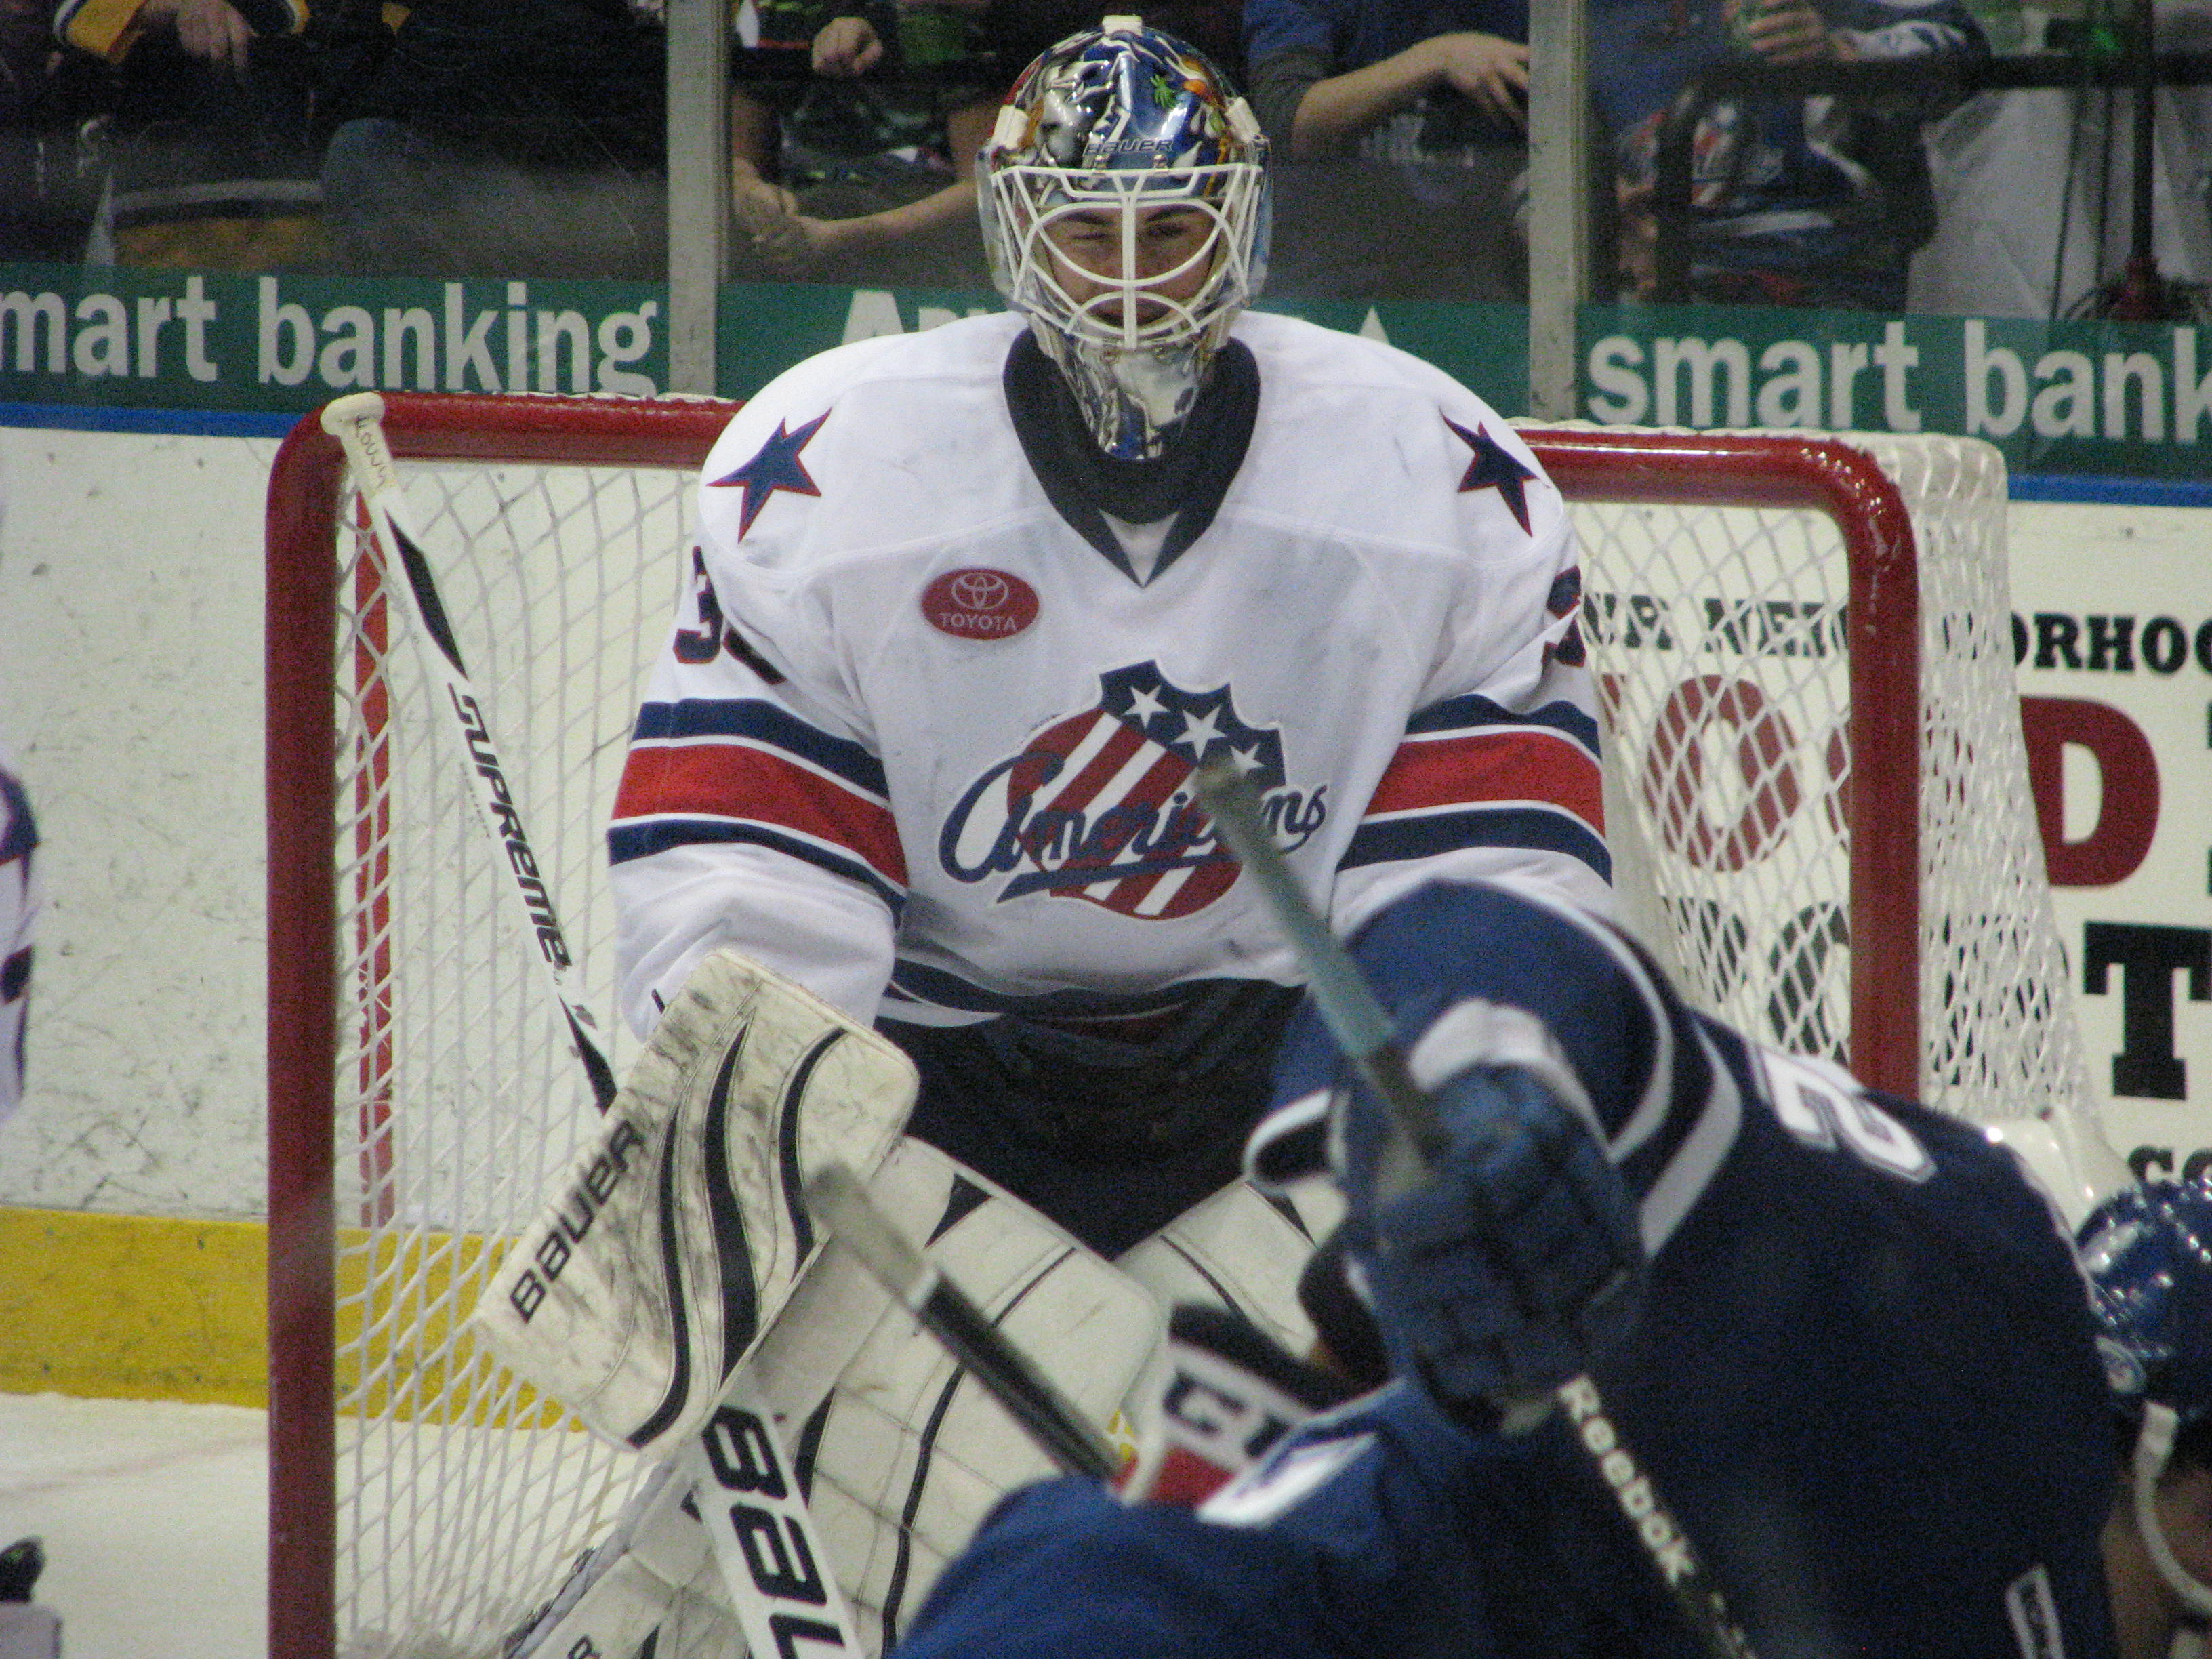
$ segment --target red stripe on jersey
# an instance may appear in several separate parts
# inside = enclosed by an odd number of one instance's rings
[[[740,819],[788,830],[847,848],[895,884],[907,884],[906,862],[894,818],[886,807],[853,793],[840,782],[768,750],[744,744],[703,743],[673,746],[633,747],[627,759],[613,815],[617,821],[659,816]]]
[[[1192,775],[1188,762],[1164,750],[1157,750],[1158,757],[1122,799],[1132,806],[1156,811]],[[1122,878],[1103,895],[1092,895],[1109,908],[1133,915],[1164,875],[1157,874]],[[1183,809],[1194,813],[1200,810],[1194,805]],[[1114,848],[1117,853],[1126,840]]]
[[[1081,771],[1060,784],[1048,811],[1085,810],[1099,790],[1110,781],[1147,741],[1142,733],[1109,716],[1099,715],[1095,719],[1110,720],[1114,729]],[[1071,756],[1080,744],[1082,734],[1078,734],[1063,753]]]
[[[1402,743],[1378,784],[1365,816],[1509,801],[1535,801],[1557,806],[1577,817],[1601,836],[1603,830],[1601,787],[1598,765],[1586,751],[1569,739],[1541,729],[1499,730],[1435,739],[1409,739]]]
[[[1228,859],[1193,868],[1188,877],[1165,904],[1148,915],[1158,920],[1175,920],[1210,904],[1236,882],[1243,866]],[[1157,878],[1154,886],[1168,878]]]
[[[1146,1498],[1147,1502],[1169,1506],[1195,1508],[1242,1472],[1243,1466],[1232,1468],[1216,1462],[1203,1453],[1179,1444],[1168,1447]]]

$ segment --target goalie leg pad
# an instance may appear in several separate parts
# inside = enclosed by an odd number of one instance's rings
[[[1316,1240],[1327,1236],[1342,1217],[1342,1202],[1331,1186],[1300,1182],[1294,1191],[1270,1198],[1241,1179],[1206,1199],[1118,1258],[1116,1265],[1155,1293],[1164,1306],[1196,1302],[1223,1306],[1254,1322],[1271,1340],[1299,1355],[1310,1349],[1315,1333],[1297,1297],[1298,1278]],[[1297,1221],[1283,1212],[1285,1205],[1296,1210]]]
[[[852,1606],[863,1651],[874,1656],[891,1646],[942,1569],[1006,1492],[1054,1471],[1024,1433],[845,1251],[819,1254],[750,1358],[751,1371],[790,1449],[830,1574]],[[1164,1314],[1150,1293],[1029,1208],[922,1142],[902,1139],[869,1181],[870,1197],[1002,1326],[1077,1407],[1102,1425],[1139,1393],[1161,1342]],[[614,1613],[628,1620],[633,1595],[655,1585],[670,1616],[683,1611],[703,1659],[724,1642],[744,1645],[698,1521],[675,1506],[672,1492],[606,1553],[647,1573],[611,1588]]]
[[[724,1381],[775,1322],[821,1241],[805,1212],[804,1183],[830,1160],[842,1159],[865,1177],[884,1160],[911,1109],[916,1085],[912,1065],[897,1048],[781,976],[729,951],[706,957],[671,1006],[606,1115],[599,1138],[579,1154],[541,1217],[507,1255],[471,1318],[490,1352],[603,1436],[659,1458],[694,1435],[714,1408]]]
[[[863,1648],[872,1654],[891,1647],[939,1573],[1006,1492],[1056,1472],[1024,1432],[903,1310],[878,1300],[882,1313],[803,1437],[815,1448],[802,1465],[816,1525],[854,1613]],[[1018,1200],[969,1174],[935,1148],[907,1139],[871,1183],[871,1195],[927,1247],[927,1254],[1016,1341],[1078,1410],[1104,1426],[1152,1361],[1163,1337],[1163,1308],[1145,1289]]]

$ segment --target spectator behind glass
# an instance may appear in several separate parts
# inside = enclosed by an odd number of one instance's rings
[[[1942,112],[1935,97],[1909,107],[1819,98],[1730,100],[1712,106],[1698,121],[1694,138],[1689,298],[1712,302],[1904,309],[1909,258],[1936,228],[1920,125]],[[1987,56],[1987,41],[1963,0],[1726,0],[1691,8],[1676,0],[1589,0],[1590,69],[1595,99],[1615,145],[1622,295],[1650,299],[1655,291],[1656,228],[1653,209],[1660,127],[1679,93],[1706,65],[1747,52],[1776,64]]]
[[[773,36],[807,40],[816,78],[799,96],[771,82],[741,86],[733,100],[733,131],[759,135],[750,144],[733,137],[733,193],[742,244],[761,274],[817,281],[888,285],[989,287],[975,234],[975,161],[1015,74],[1050,46],[1130,7],[1050,0],[829,0],[817,6],[781,0],[759,9],[764,46]],[[1218,0],[1176,0],[1141,10],[1146,22],[1194,45],[1233,76],[1239,59],[1236,5]]]
[[[97,263],[252,270],[310,267],[319,262],[323,248],[314,209],[318,52],[305,0],[62,0],[51,11],[54,36],[77,62],[96,69],[102,117],[79,109],[79,164],[99,179],[106,198],[82,252]]]
[[[1514,301],[1526,298],[1525,240],[1519,222],[1526,181],[1527,0],[1245,0],[1243,29],[1253,107],[1274,146],[1277,220],[1269,289],[1283,295]]]
[[[987,286],[975,235],[973,164],[1005,88],[981,19],[986,0],[958,0],[958,3],[785,0],[758,9],[763,47],[800,46],[811,55],[809,80],[739,79],[732,95],[732,191],[738,232],[736,275],[891,286]]]
[[[356,273],[657,279],[665,269],[665,33],[656,14],[619,0],[417,0],[362,75],[343,88],[343,118],[322,160],[324,210],[340,268]],[[349,0],[358,10],[374,12],[377,0]]]
[[[51,0],[0,0],[0,260],[75,260],[83,251],[99,192],[98,172],[104,158],[104,128],[88,135],[82,131],[106,107],[105,66],[83,53],[58,50],[52,34]]]

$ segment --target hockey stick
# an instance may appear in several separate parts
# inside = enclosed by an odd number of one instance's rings
[[[702,1430],[672,1461],[673,1474],[643,1487],[616,1522],[616,1536],[632,1536],[690,1496],[697,1504],[748,1645],[755,1655],[790,1656],[800,1643],[857,1653],[850,1611],[833,1581],[773,1416],[750,1366],[739,1366],[726,1380],[722,1397]],[[411,530],[411,516],[382,425],[383,399],[374,392],[337,398],[322,411],[321,424],[344,449],[365,508],[369,534],[387,570],[400,572],[425,665],[448,707],[482,826],[497,850],[525,915],[545,977],[599,1108],[604,1112],[617,1094],[611,1067],[595,1039],[596,1021],[570,987],[571,954],[425,556]],[[588,1582],[565,1589],[505,1657],[590,1653],[625,1659],[629,1645],[600,1642],[595,1633],[608,1612],[594,1607]]]
[[[1117,1473],[1120,1462],[1104,1436],[1067,1401],[1028,1358],[937,1265],[915,1248],[874,1203],[858,1178],[842,1163],[831,1163],[806,1188],[808,1206],[896,1301],[907,1309],[1017,1421],[1064,1473],[1107,1482]]]
[[[1432,1099],[1413,1079],[1393,1021],[1371,993],[1354,961],[1316,911],[1274,844],[1253,785],[1231,762],[1214,762],[1200,768],[1194,784],[1218,836],[1255,880],[1308,973],[1308,989],[1320,1016],[1364,1084],[1382,1101],[1399,1130],[1400,1158],[1425,1170],[1448,1143]],[[1558,1387],[1553,1398],[1565,1411],[1577,1438],[1610,1490],[1685,1618],[1716,1659],[1756,1659],[1748,1639],[1730,1613],[1725,1598],[1609,1417],[1593,1380],[1584,1373]]]
[[[571,954],[483,712],[426,559],[407,522],[410,518],[393,457],[382,430],[383,399],[374,392],[338,398],[323,409],[320,423],[344,450],[368,515],[369,533],[388,573],[400,573],[425,668],[441,691],[459,743],[480,822],[501,854],[540,961],[599,1110],[605,1111],[617,1092],[612,1070],[596,1039],[596,1021],[570,986]]]

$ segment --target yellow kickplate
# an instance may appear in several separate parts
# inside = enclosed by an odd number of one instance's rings
[[[0,1391],[266,1405],[265,1229],[260,1223],[197,1220],[0,1206]]]
[[[266,1407],[266,1229],[260,1222],[210,1221],[0,1206],[0,1393],[56,1392],[81,1397],[173,1400]],[[336,1262],[336,1408],[342,1415],[422,1422],[550,1428],[569,1419],[478,1351],[463,1324],[504,1248],[475,1237],[425,1230],[380,1237],[341,1229]]]

